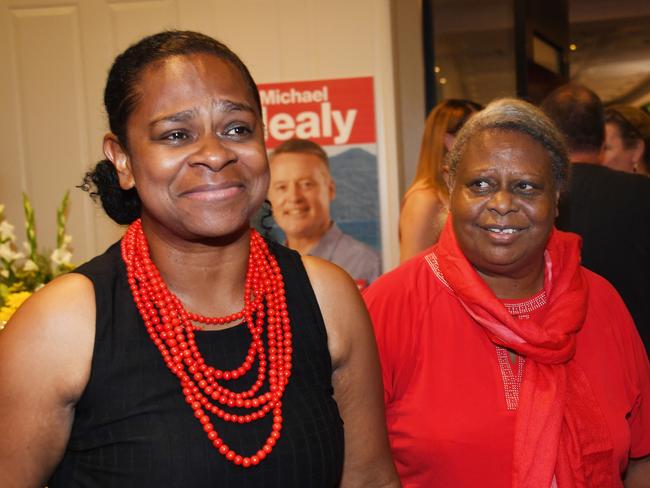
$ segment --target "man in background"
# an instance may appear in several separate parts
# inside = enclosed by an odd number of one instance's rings
[[[330,174],[328,157],[324,150],[317,144],[308,140],[292,139],[283,143],[274,150],[270,158],[270,168],[271,178],[268,196],[276,223],[286,236],[286,245],[304,255],[310,255],[320,257],[336,264],[350,274],[360,288],[364,288],[381,274],[381,261],[378,253],[368,246],[342,232],[330,216],[330,202],[335,198],[336,186]]]
[[[559,217],[556,224],[559,229],[577,233],[583,237],[582,264],[610,281],[622,296],[634,319],[647,351],[650,349],[650,179],[639,175],[613,170],[603,166],[605,122],[603,105],[598,96],[584,86],[569,84],[560,87],[547,96],[541,105],[542,110],[554,121],[567,140],[572,168],[569,192],[560,199]]]

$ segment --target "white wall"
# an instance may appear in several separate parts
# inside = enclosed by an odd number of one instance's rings
[[[0,44],[5,47],[0,66],[0,127],[4,142],[0,147],[0,203],[5,203],[7,216],[16,225],[22,241],[23,228],[20,192],[26,190],[34,203],[41,246],[53,247],[55,225],[54,210],[66,189],[73,190],[68,233],[72,234],[76,263],[98,254],[121,235],[121,229],[110,222],[82,191],[75,189],[84,171],[101,158],[101,140],[106,127],[102,104],[102,92],[107,72],[114,56],[138,38],[165,28],[197,29],[222,40],[243,58],[258,83],[373,75],[375,82],[380,190],[384,260],[389,269],[398,262],[397,223],[399,207],[402,159],[416,160],[423,117],[423,106],[420,35],[419,2],[415,0],[248,0],[237,2],[218,0],[0,0]]]
[[[391,18],[393,31],[395,79],[397,87],[396,94],[398,157],[400,172],[400,195],[403,195],[415,176],[426,114],[425,99],[423,50],[422,39],[422,8],[421,1],[413,0],[394,0]]]

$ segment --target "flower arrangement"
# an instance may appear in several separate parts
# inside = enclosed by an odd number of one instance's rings
[[[14,226],[5,219],[4,212],[4,205],[0,205],[0,330],[19,306],[35,291],[57,276],[69,271],[75,267],[71,263],[72,254],[70,245],[71,237],[65,233],[65,229],[69,204],[69,192],[66,192],[56,212],[57,228],[56,249],[50,253],[44,252],[39,252],[37,243],[34,212],[30,201],[27,195],[23,192],[23,206],[26,224],[26,240],[23,244],[23,253],[18,248],[14,231]]]

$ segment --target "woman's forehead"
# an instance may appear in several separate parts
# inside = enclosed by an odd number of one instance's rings
[[[228,61],[211,54],[198,53],[196,54],[172,56],[151,64],[143,72],[137,84],[138,100],[134,112],[145,112],[154,117],[164,114],[190,110],[198,105],[202,106],[209,104],[213,107],[226,109],[237,106],[255,111],[255,102],[240,71]]]
[[[245,84],[243,78],[239,72],[230,62],[212,54],[204,53],[193,53],[182,55],[174,55],[153,62],[144,68],[138,82],[141,90],[159,89],[163,88],[170,92],[179,82],[183,84],[182,89],[185,85],[218,87],[223,89],[236,88]]]
[[[537,168],[545,171],[551,167],[551,156],[541,143],[531,136],[522,132],[511,130],[497,130],[484,130],[468,140],[458,165],[466,167],[470,166],[474,168],[507,165],[508,167],[521,166],[532,169]]]

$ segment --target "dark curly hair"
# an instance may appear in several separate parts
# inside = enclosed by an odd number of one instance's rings
[[[252,97],[259,114],[261,114],[261,103],[256,84],[247,68],[237,55],[226,46],[213,38],[197,32],[171,30],[158,33],[144,38],[117,56],[110,70],[104,92],[104,104],[108,117],[110,129],[124,148],[128,150],[127,129],[128,119],[139,100],[137,85],[145,68],[151,64],[172,56],[202,53],[210,54],[229,62],[239,70]],[[129,224],[140,216],[141,202],[136,189],[124,190],[120,187],[117,173],[112,163],[107,160],[102,160],[90,171],[85,174],[80,188],[89,193],[93,199],[99,198],[105,211],[110,218],[119,224]]]

